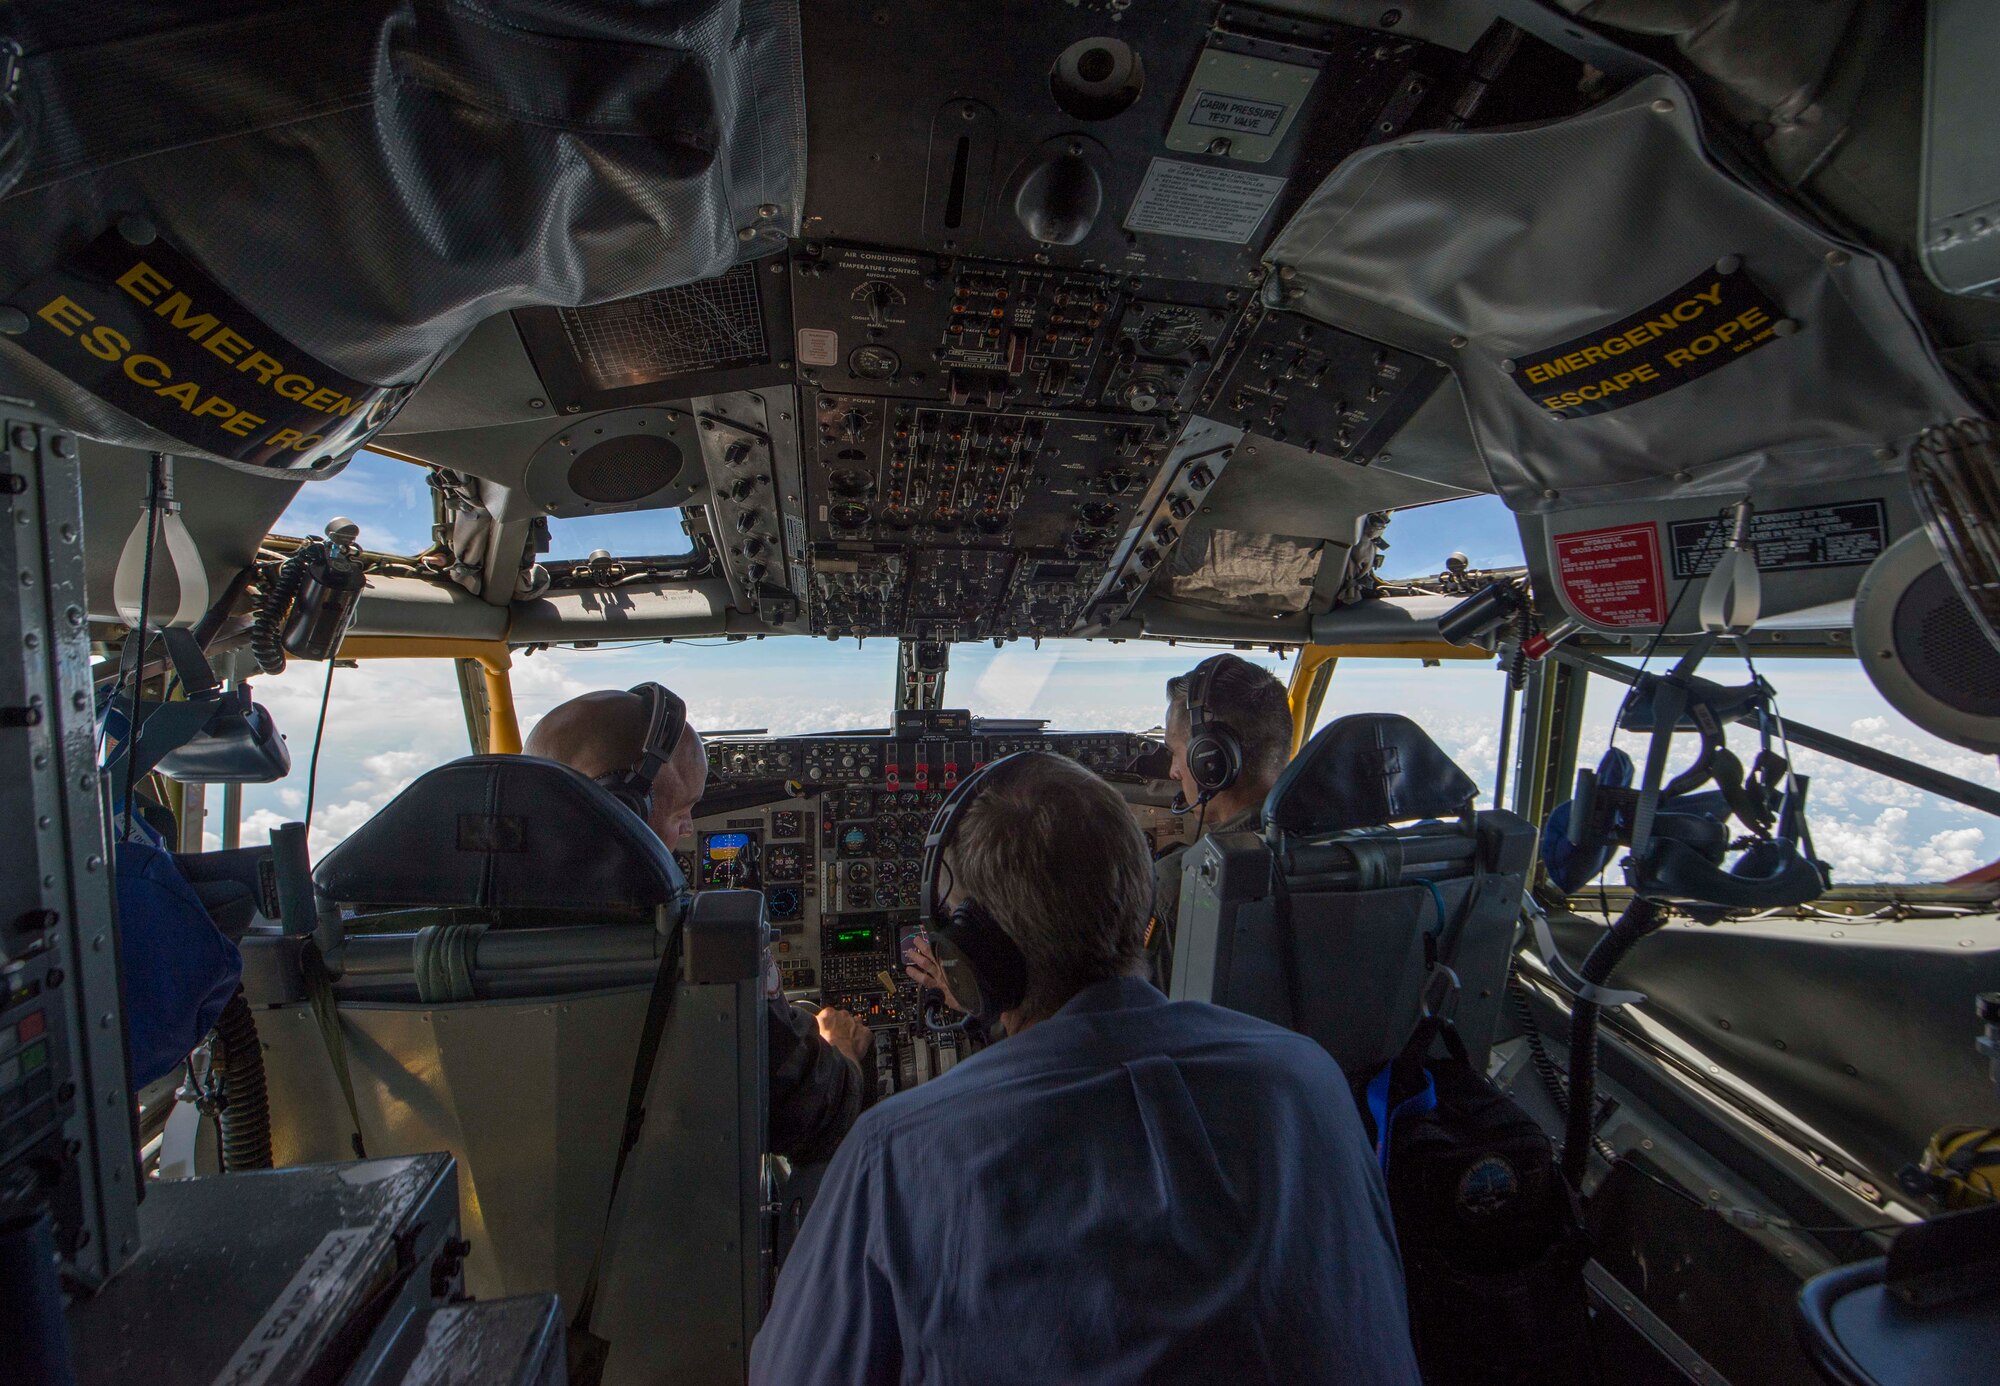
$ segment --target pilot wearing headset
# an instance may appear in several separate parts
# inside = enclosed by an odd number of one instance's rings
[[[685,708],[678,698],[655,683],[625,691],[606,690],[579,695],[546,713],[526,741],[525,753],[563,762],[598,780],[638,813],[669,847],[693,829],[692,813],[706,783],[707,757],[699,736],[685,724]],[[801,1164],[826,1160],[875,1092],[869,1061],[873,1033],[852,1014],[828,1007],[809,1017],[774,991],[767,1008],[770,1081],[770,1138],[773,1151]]]
[[[1340,1067],[1311,1039],[1216,1005],[1169,1001],[1144,979],[1143,933],[1153,894],[1146,841],[1116,790],[1071,760],[1026,751],[988,763],[956,787],[931,823],[919,885],[920,908],[958,973],[958,996],[981,1021],[1003,1025],[1010,1037],[864,1114],[831,1163],[752,1349],[750,1386],[849,1386],[898,1381],[1287,1383],[1336,1379],[1361,1386],[1417,1386],[1402,1281],[1383,1181]]]
[[[1165,734],[1172,760],[1171,777],[1179,784],[1173,811],[1196,818],[1196,838],[1207,832],[1255,831],[1261,827],[1261,808],[1292,752],[1292,719],[1286,688],[1273,674],[1231,653],[1211,656],[1186,674],[1169,679]],[[1171,981],[1174,932],[1178,923],[1183,847],[1172,848],[1154,862],[1155,904],[1145,937],[1154,984],[1165,992]]]

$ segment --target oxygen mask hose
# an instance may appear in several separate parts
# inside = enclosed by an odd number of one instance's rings
[[[1573,1001],[1569,1045],[1569,1096],[1562,1169],[1570,1184],[1581,1193],[1595,1134],[1596,1110],[1594,1095],[1600,1006],[1579,996]],[[1635,896],[1604,936],[1595,944],[1579,970],[1584,981],[1596,986],[1603,986],[1631,947],[1667,922],[1663,904]]]
[[[273,1152],[267,1081],[257,1026],[243,990],[240,986],[219,1015],[215,1030],[221,1053],[217,1067],[225,1100],[218,1115],[222,1169],[226,1172],[273,1168]]]

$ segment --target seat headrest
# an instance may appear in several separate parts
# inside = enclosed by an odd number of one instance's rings
[[[1344,716],[1323,727],[1290,762],[1267,797],[1263,815],[1268,826],[1293,834],[1315,835],[1374,827],[1411,819],[1457,817],[1466,810],[1479,788],[1412,720],[1398,714],[1366,713]]]
[[[472,906],[518,908],[643,908],[669,902],[684,889],[684,878],[670,850],[637,815],[589,777],[559,762],[520,755],[486,755],[463,758],[423,774],[324,858],[313,872],[316,893],[332,901],[390,906]]]

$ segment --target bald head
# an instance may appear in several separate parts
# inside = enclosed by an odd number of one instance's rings
[[[525,754],[560,761],[595,779],[634,766],[642,752],[646,729],[646,704],[641,697],[626,691],[606,690],[587,693],[560,704],[543,717],[526,740]],[[701,796],[707,773],[707,757],[699,737],[690,726],[683,734],[673,756],[654,779],[650,825],[669,847],[692,830],[692,809]]]

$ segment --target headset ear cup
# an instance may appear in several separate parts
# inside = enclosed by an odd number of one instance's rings
[[[1027,992],[1027,962],[1016,944],[993,919],[973,901],[967,900],[953,909],[949,925],[942,932],[943,940],[967,963],[978,997],[959,997],[983,1022],[991,1023],[1005,1012],[1020,1007]]]

